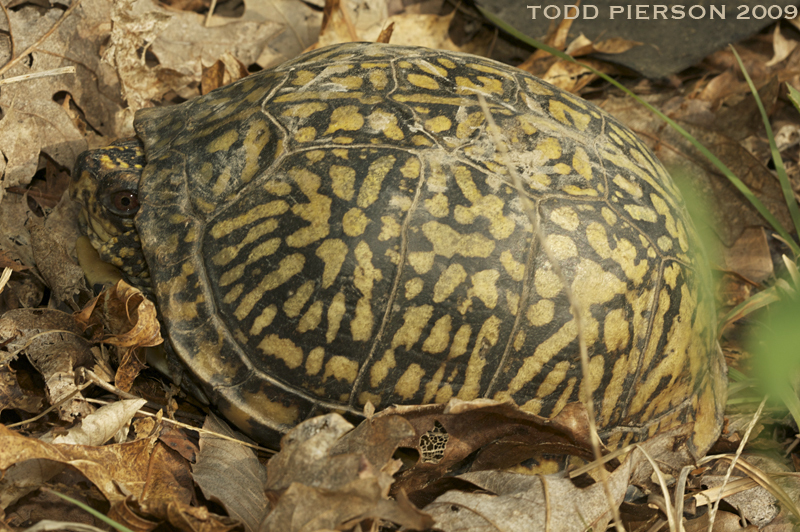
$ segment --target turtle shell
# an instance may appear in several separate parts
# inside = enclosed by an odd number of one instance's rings
[[[724,366],[715,338],[716,319],[707,263],[679,192],[663,167],[631,131],[598,107],[514,68],[471,55],[411,47],[351,42],[315,51],[180,105],[139,111],[134,122],[147,158],[139,189],[141,208],[135,221],[167,332],[175,351],[227,417],[257,439],[274,444],[281,433],[310,416],[329,410],[359,415],[368,401],[377,407],[486,398],[514,401],[528,412],[550,417],[580,397],[580,386],[590,387],[601,437],[613,448],[686,423],[695,423],[691,448],[703,454],[719,434],[725,390]],[[583,383],[576,325],[562,281],[566,280],[580,309],[589,355],[589,373]],[[559,275],[535,232],[531,219],[540,225]]]

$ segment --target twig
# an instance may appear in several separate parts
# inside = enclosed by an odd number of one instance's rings
[[[79,6],[82,0],[75,0],[50,29],[41,37],[21,54],[19,56],[13,57],[7,64],[0,68],[0,77],[4,75],[7,71],[19,62],[23,58],[27,56],[46,40],[61,24],[72,12],[76,8]]]
[[[29,80],[39,78],[55,76],[65,74],[74,74],[77,68],[73,66],[64,67],[45,71],[31,73],[19,76],[17,76],[0,80],[0,86]]]

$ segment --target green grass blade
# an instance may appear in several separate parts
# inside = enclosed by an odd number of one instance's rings
[[[760,112],[767,136],[768,137],[772,156],[782,191],[796,231],[800,235],[800,211],[790,182],[786,173],[784,165],[775,141],[774,134],[767,114],[757,90],[738,53],[733,45],[729,45],[746,80]]]
[[[79,507],[110,526],[122,532],[133,532],[132,530],[120,524],[104,515],[96,510],[81,502],[70,497],[53,490],[46,490],[51,493]]]
[[[787,83],[786,85],[789,93],[789,97],[796,109],[800,112],[800,91],[798,91],[793,87]]]
[[[695,138],[679,125],[660,111],[640,98],[614,79],[558,50],[525,35],[510,26],[486,10],[478,6],[481,13],[490,21],[511,35],[518,39],[564,60],[577,64],[599,76],[624,92],[664,121],[690,142],[740,191],[780,236],[787,242],[795,256],[800,256],[800,245],[792,239],[788,232],[765,206],[729,168]]]

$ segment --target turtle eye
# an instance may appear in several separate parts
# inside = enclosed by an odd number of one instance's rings
[[[133,216],[138,210],[140,205],[138,199],[138,195],[135,191],[127,190],[120,190],[113,193],[110,198],[110,201],[112,209],[115,213],[121,216]]]

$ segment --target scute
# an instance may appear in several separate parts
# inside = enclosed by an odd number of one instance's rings
[[[140,184],[141,211],[135,220],[170,339],[176,351],[232,421],[262,440],[275,442],[278,433],[311,415],[332,409],[358,415],[368,401],[378,407],[483,397],[512,400],[530,412],[550,416],[579,398],[581,379],[576,327],[560,280],[532,232],[531,222],[507,168],[512,165],[582,309],[591,370],[588,376],[602,437],[613,446],[642,440],[651,433],[695,421],[695,451],[704,454],[719,432],[724,401],[724,367],[715,340],[715,319],[708,268],[677,189],[655,156],[624,126],[594,106],[515,69],[475,56],[409,47],[356,43],[321,49],[178,106],[138,112],[134,123],[149,160]],[[477,95],[484,97],[510,153],[496,149],[496,134],[490,134]]]

